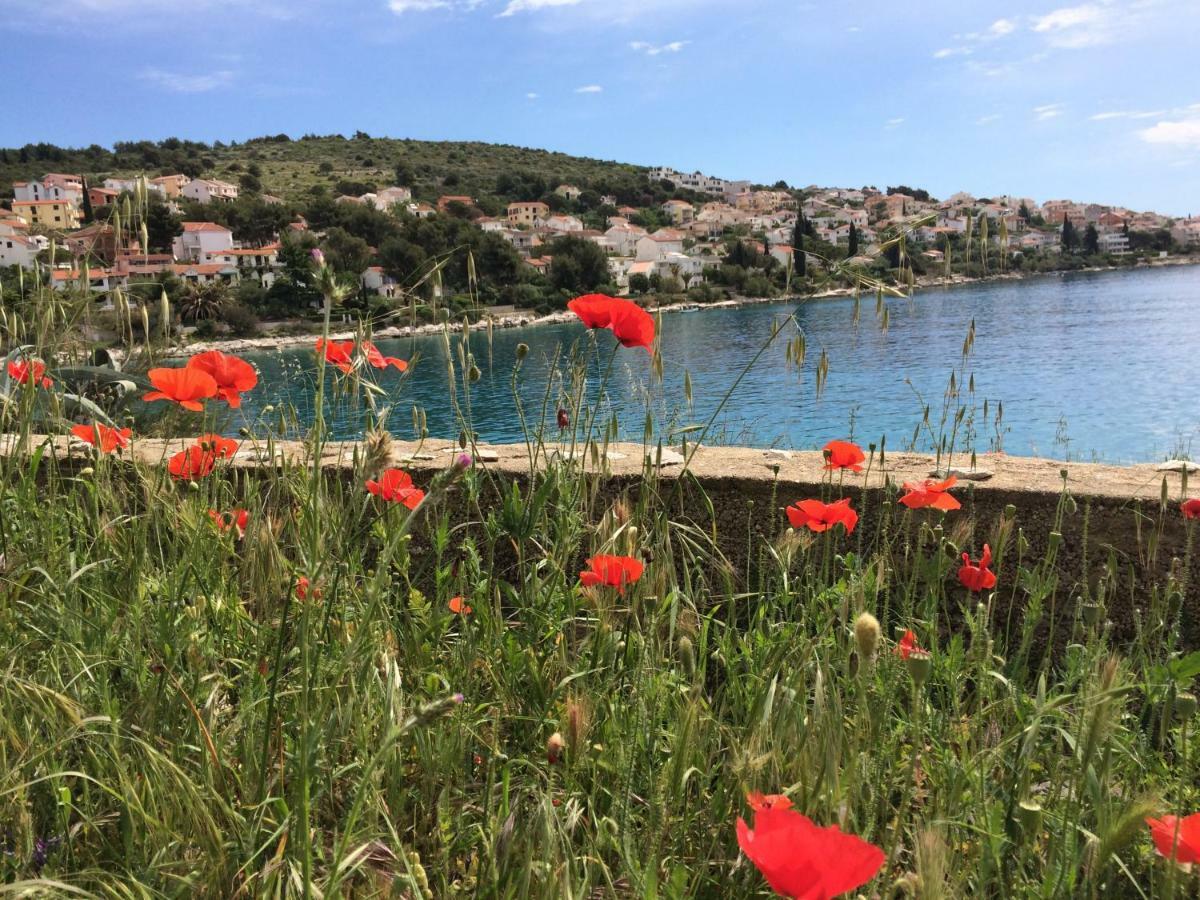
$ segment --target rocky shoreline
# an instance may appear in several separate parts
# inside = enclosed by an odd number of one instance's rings
[[[317,335],[311,333],[291,335],[264,335],[260,337],[207,340],[178,345],[172,350],[181,355],[216,350],[231,353],[257,352],[311,346]],[[856,289],[844,286],[810,294],[760,298],[736,297],[712,303],[678,302],[647,308],[652,312],[686,312],[715,309],[725,309],[764,304],[800,303],[815,300],[853,296]],[[564,323],[576,320],[574,314],[566,310],[543,315],[530,311],[485,318],[470,324],[472,330],[500,329]],[[1018,272],[999,273],[975,279],[964,275],[940,276],[921,276],[916,279],[914,290],[972,285],[996,281],[1015,280],[1066,274],[1058,271],[1032,273]],[[444,327],[440,322],[412,326],[389,326],[373,331],[373,339],[383,340],[439,334]],[[1100,272],[1177,265],[1200,264],[1200,258],[1188,257],[1153,261],[1132,267],[1090,267],[1073,272]],[[336,323],[331,329],[330,340],[350,340],[357,336],[356,330],[343,328],[343,323]]]

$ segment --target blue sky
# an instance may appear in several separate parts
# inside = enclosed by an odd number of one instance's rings
[[[793,184],[909,184],[943,197],[955,191],[1109,202],[1177,214],[1200,213],[1200,0],[1097,0],[1081,3],[843,2],[805,3],[794,0],[122,0],[0,0],[0,34],[12,91],[8,113],[0,122],[0,146],[43,140],[74,145],[171,136],[226,141],[270,133],[353,133],[434,139],[479,139],[770,182],[783,178]]]

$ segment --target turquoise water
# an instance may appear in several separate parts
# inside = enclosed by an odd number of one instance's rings
[[[802,374],[788,363],[784,345],[796,332],[790,324],[733,393],[706,442],[807,449],[839,436],[875,443],[885,436],[888,449],[928,449],[951,432],[940,424],[949,377],[957,369],[960,392],[948,410],[965,407],[955,449],[1001,449],[1010,454],[1128,462],[1157,460],[1190,449],[1200,429],[1200,406],[1194,396],[1200,266],[1042,277],[922,291],[912,299],[886,299],[888,325],[884,330],[873,295],[856,302],[849,298],[662,315],[663,379],[656,379],[645,351],[621,348],[605,393],[602,419],[617,414],[624,436],[640,441],[649,409],[657,434],[668,438],[673,427],[706,422],[732,383],[769,336],[771,325],[793,313],[808,347]],[[517,343],[530,345],[516,386],[529,417],[537,428],[548,383],[551,394],[544,421],[551,433],[568,366],[559,355],[587,342],[583,327],[574,323],[496,331],[490,345],[485,332],[475,332],[470,342],[482,375],[471,391],[472,426],[483,442],[521,441],[511,382]],[[449,399],[441,338],[424,337],[378,342],[386,354],[420,358],[404,377],[389,370],[376,378],[383,391],[376,404],[392,406],[388,426],[398,437],[413,438],[413,405],[423,408],[430,436],[455,438],[461,427]],[[247,355],[263,374],[259,388],[245,398],[243,417],[254,422],[268,403],[276,408],[266,421],[290,404],[300,425],[312,420],[314,358],[311,349]],[[335,437],[360,436],[367,410],[342,396],[329,407]],[[613,339],[605,331],[597,337],[602,352],[589,369],[592,395]],[[823,348],[828,360],[828,378],[819,398],[815,390],[817,363]],[[963,343],[973,319],[976,328],[973,348],[963,368]],[[690,374],[692,405],[685,400],[685,372]],[[913,439],[929,405],[929,423]]]

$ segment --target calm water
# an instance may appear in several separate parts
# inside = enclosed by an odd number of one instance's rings
[[[848,435],[865,443],[885,437],[891,450],[909,446],[929,404],[932,435],[923,428],[914,446],[928,448],[936,435],[949,375],[961,365],[963,342],[973,318],[977,336],[964,372],[974,376],[974,392],[960,379],[961,397],[974,431],[964,440],[981,451],[999,446],[1010,454],[1146,462],[1189,450],[1200,428],[1200,407],[1194,395],[1200,266],[1042,277],[1027,280],[923,291],[912,300],[887,299],[888,330],[881,327],[874,296],[862,298],[856,325],[854,300],[848,298],[663,315],[662,324],[663,381],[656,381],[644,350],[621,349],[606,394],[605,407],[617,413],[626,437],[641,440],[648,408],[662,436],[673,427],[706,421],[734,380],[768,337],[771,323],[793,313],[807,340],[807,358],[802,376],[786,362],[784,333],[737,388],[707,441],[805,449]],[[483,375],[472,391],[473,422],[481,440],[498,443],[522,440],[510,386],[517,343],[531,346],[517,386],[529,416],[537,424],[547,383],[551,389],[548,429],[561,396],[565,364],[550,365],[557,348],[569,351],[585,330],[572,324],[495,331],[490,348],[484,332],[473,333],[472,347]],[[378,378],[393,409],[388,425],[398,437],[413,438],[412,406],[423,407],[431,436],[453,438],[461,430],[448,399],[447,374],[440,337],[379,342],[385,354],[422,357],[404,378],[389,370]],[[311,419],[314,361],[310,350],[290,350],[247,357],[262,369],[261,387],[246,398],[243,416],[257,420],[266,404],[293,405],[301,422]],[[360,436],[367,412],[342,399],[330,408],[336,437]],[[815,370],[822,347],[828,355],[829,375],[821,397],[815,394]],[[691,373],[692,408],[685,401],[684,372]],[[606,331],[599,338],[605,360],[612,340]],[[590,386],[595,389],[600,376],[593,362]],[[1002,421],[995,423],[998,402],[1003,404]]]

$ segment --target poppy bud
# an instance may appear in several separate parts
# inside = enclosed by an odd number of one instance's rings
[[[1167,596],[1167,610],[1168,614],[1171,618],[1175,618],[1180,612],[1182,605],[1182,594],[1177,590],[1171,590]]]
[[[928,652],[920,649],[913,649],[905,660],[910,676],[917,687],[922,686],[927,680],[932,668],[932,658]]]
[[[94,473],[94,468],[89,466],[81,469],[79,473],[81,477],[91,477]]]
[[[1062,543],[1063,537],[1060,531],[1053,531],[1049,533],[1048,543],[1049,551],[1053,552],[1058,550]]]
[[[1024,800],[1019,802],[1017,810],[1017,816],[1018,823],[1023,833],[1028,836],[1036,835],[1041,829],[1043,807],[1035,800]]]
[[[200,486],[197,482],[193,481],[188,481],[188,489],[192,491],[199,491]]]
[[[529,348],[528,344],[522,342],[517,344],[515,352],[517,361],[523,360],[528,354]]]
[[[1174,703],[1174,710],[1176,717],[1182,722],[1188,722],[1197,710],[1197,698],[1194,693],[1186,692],[1182,692],[1176,695]]]
[[[1015,517],[1017,510],[1016,506],[1010,503],[1005,506],[1004,513],[1004,518],[1010,520]]]
[[[878,619],[868,612],[863,612],[856,619],[854,623],[854,637],[860,661],[865,665],[869,665],[876,655],[881,635],[881,628]]]
[[[239,428],[238,431],[239,435],[243,437],[249,437],[251,433],[249,428],[242,426],[244,427]]]
[[[468,443],[467,434],[464,429],[459,433],[458,442],[459,448],[465,450]]]
[[[560,760],[565,746],[565,742],[562,736],[559,732],[554,732],[548,739],[546,745],[546,751],[547,761],[551,764],[557,764]]]
[[[479,381],[481,377],[481,372],[478,367],[472,364],[469,368],[468,373],[468,378],[471,383]]]

